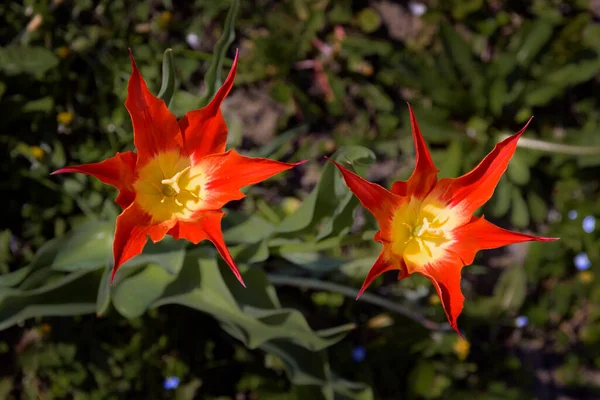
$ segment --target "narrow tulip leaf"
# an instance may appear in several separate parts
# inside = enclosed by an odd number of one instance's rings
[[[293,214],[286,217],[276,229],[276,233],[288,234],[306,231],[320,223],[324,219],[330,216],[346,218],[347,214],[343,212],[348,202],[343,203],[343,199],[348,197],[348,192],[343,183],[341,177],[336,172],[332,163],[328,162],[324,164],[320,179],[314,189]],[[349,146],[340,149],[331,157],[335,160],[346,164],[351,163],[356,166],[366,166],[376,159],[372,151],[360,146]],[[328,220],[323,228],[327,231],[333,232],[335,227],[327,225],[336,223]],[[332,196],[332,188],[335,188]]]
[[[169,107],[175,91],[175,73],[172,48],[171,50],[170,48],[165,51],[163,55],[162,70],[162,82],[158,97],[165,101],[167,107]]]
[[[501,115],[504,104],[505,104],[507,91],[508,91],[507,86],[506,80],[503,76],[502,78],[498,78],[493,81],[489,88],[489,106],[490,110],[495,117]]]
[[[445,51],[453,61],[460,74],[460,78],[463,83],[467,83],[471,82],[475,79],[480,79],[480,73],[474,60],[471,45],[462,38],[450,24],[443,22],[440,27],[440,35]]]
[[[546,20],[542,19],[537,19],[526,28],[527,34],[524,36],[522,44],[516,55],[517,62],[524,67],[528,67],[550,39],[551,39],[553,30],[553,25]]]
[[[212,61],[204,77],[205,92],[201,99],[200,106],[204,106],[209,103],[218,90],[222,82],[222,68],[226,53],[229,47],[235,38],[235,23],[240,6],[239,0],[232,0],[232,2],[225,21],[222,34],[215,46]]]
[[[106,267],[102,276],[99,286],[97,294],[96,307],[96,315],[101,316],[105,314],[108,310],[110,306],[111,302],[111,288],[110,281],[112,274],[112,268]]]
[[[96,306],[96,294],[102,272],[100,268],[92,271],[79,271],[71,273],[59,279],[32,290],[5,289],[0,297],[0,331],[30,318],[44,316],[68,316],[94,313]]]
[[[70,271],[88,269],[94,269],[106,264],[109,260],[112,254],[112,243],[113,239],[114,223],[110,222],[94,222],[96,221],[82,225],[70,233],[60,240],[60,245],[52,262],[50,265],[52,269],[60,271]]]
[[[25,267],[17,270],[4,275],[0,275],[0,287],[13,287],[17,285],[24,280],[29,273],[30,273],[31,269],[30,267]]]
[[[527,106],[531,107],[544,105],[549,103],[556,97],[561,95],[570,87],[590,80],[600,72],[600,57],[596,57],[568,64],[553,71],[546,74],[543,78],[531,85],[525,94],[524,101]]]

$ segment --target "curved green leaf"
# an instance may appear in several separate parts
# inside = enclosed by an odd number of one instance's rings
[[[71,273],[56,281],[51,282],[39,288],[29,290],[5,289],[0,296],[0,331],[29,318],[41,316],[67,316],[93,313],[96,309],[96,294],[101,275],[101,270],[97,269],[93,271],[79,271]]]
[[[165,101],[167,107],[169,107],[175,91],[175,75],[174,64],[172,50],[170,48],[165,51],[163,55],[162,70],[162,82],[158,97]]]
[[[323,219],[332,215],[334,219],[327,221],[323,228],[326,233],[319,237],[331,236],[328,232],[340,231],[340,226],[336,219],[345,219],[349,213],[347,207],[349,203],[354,207],[358,204],[352,201],[348,190],[345,186],[341,177],[335,172],[335,168],[332,163],[328,162],[324,166],[319,181],[311,193],[303,201],[296,211],[283,220],[276,229],[276,233],[297,233],[313,227]],[[360,146],[347,146],[340,149],[331,157],[337,161],[359,167],[368,165],[375,160],[375,155],[371,150]]]
[[[205,106],[217,92],[221,84],[222,80],[221,76],[223,61],[225,58],[227,50],[235,38],[235,23],[240,5],[239,0],[232,0],[231,6],[228,12],[223,29],[223,32],[215,47],[211,64],[204,77],[205,92],[201,99],[201,103],[200,106]]]

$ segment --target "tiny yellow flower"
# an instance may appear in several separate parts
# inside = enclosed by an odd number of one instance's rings
[[[52,331],[52,327],[48,324],[42,324],[39,328],[41,333],[43,334],[47,334],[51,332]]]
[[[595,277],[593,272],[589,271],[582,271],[578,273],[578,277],[579,281],[585,284],[587,284],[591,283],[594,279]]]
[[[57,116],[57,122],[62,125],[69,125],[72,121],[74,117],[74,115],[70,112],[59,112]]]
[[[163,11],[158,17],[158,24],[160,28],[165,29],[169,26],[173,19],[173,14],[169,11]]]
[[[71,51],[68,46],[62,46],[58,48],[57,47],[56,52],[59,58],[63,59],[69,56],[69,55]]]
[[[437,294],[433,294],[431,295],[430,295],[428,300],[431,305],[435,305],[440,304],[441,300],[440,302],[439,296],[435,295]]]
[[[299,199],[292,197],[285,197],[282,201],[282,208],[285,214],[289,215],[295,212],[301,204],[301,202]]]
[[[45,152],[41,147],[37,146],[33,146],[30,148],[32,156],[36,159],[39,160],[40,160],[44,157],[45,153]]]
[[[454,342],[453,346],[453,350],[454,352],[461,361],[463,361],[468,357],[470,349],[470,345],[469,342],[464,339],[460,337],[459,336],[455,342]]]
[[[374,71],[373,67],[370,63],[364,62],[363,61],[359,66],[358,68],[360,73],[365,76],[370,76],[372,75]]]
[[[376,316],[372,318],[367,322],[367,326],[372,329],[378,329],[388,327],[392,325],[393,325],[394,321],[388,314],[383,313]]]

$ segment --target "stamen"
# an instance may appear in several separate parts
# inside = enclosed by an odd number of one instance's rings
[[[438,213],[434,219],[433,218],[432,224],[436,224],[434,223],[439,222],[440,225],[443,225],[448,221],[450,217],[448,216],[445,217],[447,218],[442,221],[438,221],[439,217],[443,214],[439,213]]]
[[[178,194],[181,192],[181,188],[179,186],[179,180],[184,173],[190,170],[190,166],[188,166],[174,175],[172,178],[166,179],[164,179],[160,182],[164,185],[169,185],[173,189],[176,194]]]

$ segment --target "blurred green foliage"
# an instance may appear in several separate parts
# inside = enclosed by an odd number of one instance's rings
[[[295,0],[250,2],[178,1],[29,0],[7,3],[0,11],[0,111],[3,209],[0,251],[0,398],[233,398],[244,395],[268,399],[518,399],[559,395],[583,399],[600,397],[596,374],[600,361],[600,286],[594,272],[600,259],[600,238],[591,221],[600,216],[600,106],[598,97],[600,68],[600,10],[595,2],[548,0],[525,2],[468,1],[426,2]],[[152,90],[165,98],[178,116],[205,103],[215,93],[237,47],[241,55],[235,89],[222,107],[231,130],[228,145],[253,156],[310,161],[296,170],[249,189],[246,200],[230,204],[224,223],[225,238],[244,273],[248,289],[242,289],[208,246],[192,247],[182,241],[164,240],[122,267],[112,288],[108,284],[114,218],[119,214],[112,189],[83,175],[49,177],[50,172],[67,164],[95,162],[132,147],[131,125],[123,104],[129,72],[128,47]],[[357,302],[352,299],[380,249],[372,240],[377,223],[362,210],[324,155],[349,163],[360,174],[384,185],[409,176],[415,163],[406,100],[412,104],[441,176],[456,176],[471,169],[502,136],[514,132],[535,115],[492,199],[481,211],[501,226],[561,237],[560,242],[517,246],[483,253],[462,273],[467,301],[460,322],[469,344],[447,329],[443,312],[428,281],[416,276],[400,282],[387,275]],[[173,392],[162,387],[164,378],[177,375],[182,384]]]

